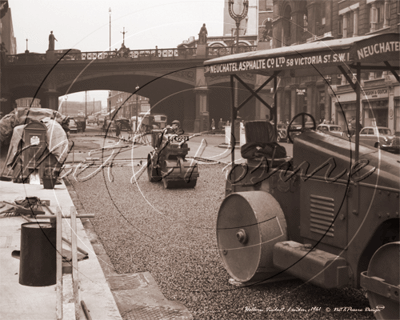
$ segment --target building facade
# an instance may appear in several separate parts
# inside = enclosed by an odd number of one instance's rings
[[[118,109],[115,117],[116,119],[123,118],[130,119],[134,116],[136,116],[136,111],[139,115],[142,112],[146,112],[150,110],[150,103],[148,98],[138,95],[120,91],[109,91],[109,95],[107,99],[107,110],[110,114],[110,112]]]
[[[400,1],[394,0],[306,0],[284,1],[273,0],[273,28],[272,47],[275,48],[310,42],[387,33],[400,33]],[[356,94],[340,72],[336,74],[325,74],[320,77],[313,77],[281,78],[278,90],[278,121],[285,121],[300,112],[311,113],[318,122],[323,120],[341,125],[345,129],[346,123],[355,116],[356,106]],[[385,72],[363,72],[362,77],[362,91],[361,119],[363,126],[376,125],[389,127],[394,132],[400,132],[400,89],[399,84],[391,73]]]
[[[8,2],[2,1],[0,9],[0,118],[6,114],[10,111],[7,107],[10,103],[10,99],[2,90],[2,84],[4,75],[1,70],[1,65],[5,65],[6,54],[16,54],[17,50],[16,41],[14,34],[12,17],[11,10],[8,5]]]

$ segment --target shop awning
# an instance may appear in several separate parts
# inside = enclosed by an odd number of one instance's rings
[[[290,76],[294,77],[299,76],[326,75],[338,73],[338,66],[340,66],[345,70],[354,69],[359,62],[360,69],[398,71],[400,68],[400,34],[388,33],[389,34],[369,35],[309,43],[266,50],[255,51],[231,55],[208,60],[204,62],[205,72],[205,76],[212,76],[249,73],[254,73],[264,75],[271,75],[275,72],[279,71],[279,76]]]

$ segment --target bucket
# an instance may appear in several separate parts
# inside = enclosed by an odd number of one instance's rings
[[[21,238],[20,259],[19,282],[21,285],[32,286],[47,286],[56,284],[56,228],[50,223],[40,223],[32,222],[30,223],[25,223],[21,225]]]
[[[49,178],[45,177],[41,180],[43,181],[43,185],[44,189],[54,189],[54,187],[57,181],[57,178]]]

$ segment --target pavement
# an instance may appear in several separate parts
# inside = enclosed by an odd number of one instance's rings
[[[78,246],[88,253],[89,258],[78,262],[80,287],[80,298],[89,309],[91,318],[100,320],[129,319],[193,319],[187,308],[178,302],[166,300],[152,276],[149,272],[129,274],[116,274],[112,264],[96,234],[89,219],[77,219]],[[11,256],[13,251],[21,249],[21,224],[28,222],[20,216],[12,216],[4,217],[0,216],[0,319],[21,320],[31,319],[36,320],[56,319],[56,285],[40,286],[27,286],[19,283],[20,261]],[[68,157],[66,167],[74,167],[89,159],[98,159],[93,161],[103,163],[106,158],[102,158],[101,148],[109,146],[113,149],[116,145],[124,147],[115,159],[120,163],[127,161],[127,166],[145,159],[153,147],[143,144],[135,145],[132,152],[132,144],[112,136],[106,137],[91,135],[71,135],[77,145]],[[71,206],[75,206],[78,214],[93,213],[85,212],[73,188],[67,189],[68,179],[49,190],[38,184],[18,184],[11,181],[0,181],[0,201],[14,202],[14,200],[31,196],[50,201],[50,208],[54,213],[59,207],[64,214],[69,214]],[[190,151],[188,157],[202,157],[221,163],[230,163],[231,153],[224,145],[225,139],[223,135],[207,135],[193,138],[189,142]],[[63,292],[64,320],[75,319],[73,302],[72,279],[70,273],[63,273]],[[71,231],[69,219],[63,219],[63,237],[70,240]],[[240,149],[235,149],[235,159],[240,159]],[[64,242],[63,250],[71,249]],[[86,318],[81,309],[81,320]],[[34,241],[29,249],[34,250]],[[107,156],[111,153],[108,149]]]
[[[114,269],[103,247],[95,234],[89,219],[77,219],[78,247],[89,253],[89,258],[78,262],[80,293],[80,300],[84,301],[92,319],[106,320],[129,319],[192,319],[191,315],[183,304],[165,299],[151,274],[147,272],[131,274],[117,274]],[[22,270],[26,272],[27,261],[12,257],[12,251],[21,249],[21,225],[28,222],[20,216],[2,216],[0,220],[0,319],[11,320],[37,320],[56,319],[56,285],[38,286],[29,286],[20,284],[20,262]],[[64,182],[58,185],[53,189],[44,189],[42,185],[32,184],[20,184],[9,181],[0,181],[0,201],[14,202],[14,200],[32,196],[36,196],[42,200],[50,200],[50,210],[55,213],[58,206],[64,214],[69,214],[71,206],[75,206],[78,214],[85,214],[77,196],[73,191],[69,192]],[[75,319],[71,273],[63,273],[63,320]],[[63,219],[63,237],[70,240],[71,231],[69,219]],[[22,251],[27,250],[38,250],[34,241],[29,247],[24,246]],[[80,313],[81,319],[87,319],[81,309]],[[68,250],[69,246],[65,242],[62,248]],[[51,221],[42,218],[41,222]]]

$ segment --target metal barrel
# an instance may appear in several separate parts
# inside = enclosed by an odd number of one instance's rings
[[[47,286],[56,284],[56,228],[50,223],[40,222],[42,223],[31,222],[33,223],[25,223],[21,225],[21,238],[20,259],[19,282],[21,285],[32,286]]]

